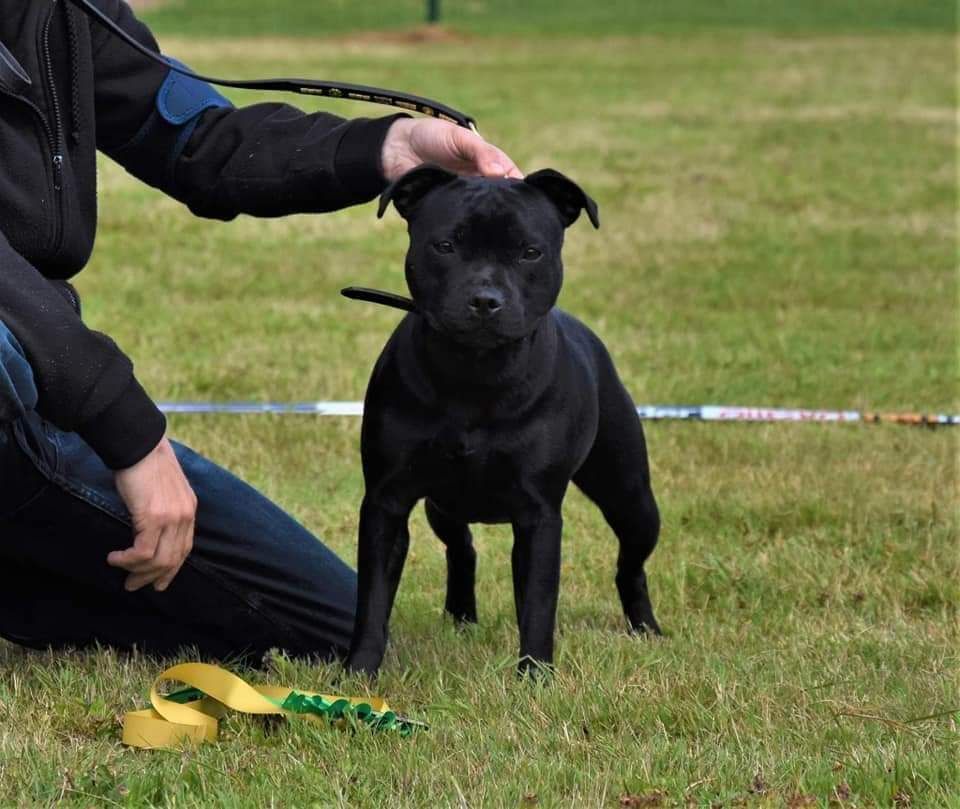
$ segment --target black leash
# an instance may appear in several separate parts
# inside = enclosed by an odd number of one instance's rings
[[[299,94],[353,100],[396,107],[447,121],[476,132],[476,120],[466,114],[434,100],[402,92],[359,84],[292,78],[245,80],[234,80],[214,78],[201,75],[169,63],[158,54],[140,43],[88,0],[67,0],[81,11],[145,56],[177,73],[211,84],[241,89],[290,92]],[[5,61],[0,57],[0,68]],[[4,72],[0,70],[0,80]]]
[[[376,303],[410,312],[419,312],[418,308],[412,299],[392,293],[361,287],[348,287],[341,290],[342,295],[350,299]]]

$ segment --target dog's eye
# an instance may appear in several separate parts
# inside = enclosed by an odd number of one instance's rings
[[[542,255],[541,251],[535,247],[530,246],[525,248],[522,254],[521,258],[526,261],[537,261]]]
[[[449,241],[440,241],[433,244],[435,251],[442,254],[449,254],[454,252],[454,248],[453,244]]]

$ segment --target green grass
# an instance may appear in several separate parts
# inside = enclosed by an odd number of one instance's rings
[[[545,0],[441,0],[441,21],[446,25],[481,34],[567,35],[709,31],[743,29],[762,31],[830,31],[953,30],[956,20],[956,6],[943,0],[767,0],[607,0],[597,3]],[[307,36],[342,33],[359,29],[410,28],[426,20],[426,0],[395,0],[373,3],[326,0],[278,5],[258,0],[172,0],[151,8],[143,15],[159,32],[188,33],[192,36],[282,35]]]
[[[410,740],[362,732],[354,736],[297,724],[273,730],[241,718],[227,720],[220,744],[193,751],[144,753],[119,746],[117,716],[142,702],[158,664],[105,651],[48,656],[0,644],[0,805],[220,806],[616,806],[624,793],[669,806],[897,806],[960,807],[960,672],[957,433],[892,427],[654,424],[647,427],[655,484],[664,519],[661,543],[649,566],[652,594],[668,639],[642,643],[625,635],[612,581],[615,544],[598,513],[576,493],[568,497],[556,678],[542,686],[515,681],[516,632],[509,581],[509,531],[501,526],[478,530],[480,626],[462,636],[442,617],[443,555],[418,509],[385,669],[371,689],[433,728]],[[619,30],[616,36],[512,37],[425,44],[387,37],[332,40],[166,40],[167,49],[202,70],[220,73],[332,75],[416,90],[464,108],[528,170],[552,165],[579,180],[599,201],[604,225],[598,233],[580,224],[568,236],[563,304],[603,335],[637,401],[958,410],[954,40],[944,33],[651,35]],[[157,398],[357,398],[396,314],[339,299],[337,290],[348,282],[401,290],[404,228],[394,213],[378,222],[370,205],[328,216],[204,223],[104,162],[98,251],[80,281],[89,323],[110,333],[136,359],[140,377]],[[171,421],[174,434],[254,482],[352,560],[361,487],[357,419],[181,417]],[[250,678],[324,689],[340,671],[279,659]],[[338,105],[342,114],[370,114],[370,107]],[[348,678],[344,691],[369,687]]]

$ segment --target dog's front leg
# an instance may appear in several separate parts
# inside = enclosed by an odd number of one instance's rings
[[[537,669],[541,664],[552,665],[555,623],[560,577],[562,518],[559,511],[549,511],[532,520],[513,523],[514,543],[512,554],[513,581],[520,638],[520,659],[517,670],[521,673]]]
[[[349,654],[346,663],[347,669],[373,675],[377,673],[384,655],[388,636],[388,622],[405,560],[409,539],[407,528],[409,509],[403,514],[389,509],[365,496],[360,512],[358,562],[358,595],[356,620]]]

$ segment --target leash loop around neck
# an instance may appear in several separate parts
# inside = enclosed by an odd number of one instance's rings
[[[277,91],[365,102],[390,106],[440,119],[477,132],[476,120],[466,114],[435,100],[399,91],[358,84],[320,80],[288,78],[246,80],[221,79],[202,75],[170,63],[161,56],[138,41],[88,0],[67,0],[82,12],[146,57],[163,65],[174,72],[211,84],[232,88],[265,91]]]

